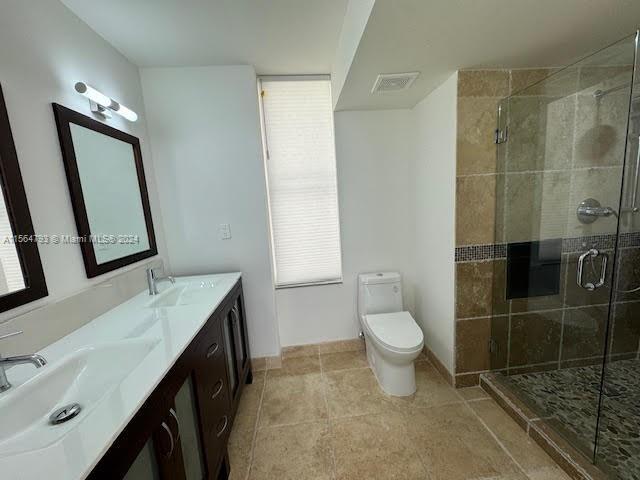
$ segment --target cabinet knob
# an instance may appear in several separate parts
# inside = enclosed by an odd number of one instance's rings
[[[172,417],[174,418],[176,425],[177,430],[176,439],[177,441],[180,437],[180,423],[175,410],[173,409],[175,408],[170,408],[170,411],[169,411]]]
[[[174,449],[174,439],[171,430],[165,422],[162,422],[161,426],[167,433],[169,438],[170,446],[169,451],[166,455],[167,458],[170,458],[172,456]]]
[[[228,417],[226,414],[223,418],[224,423],[222,427],[216,434],[217,437],[220,437],[225,431],[228,425]]]
[[[214,344],[210,346],[207,352],[206,357],[207,359],[212,357],[212,356],[216,354],[219,349],[219,345],[218,343],[214,343]]]
[[[223,380],[221,379],[217,382],[216,387],[216,388],[211,398],[212,400],[216,398],[221,392],[223,388],[224,384]]]

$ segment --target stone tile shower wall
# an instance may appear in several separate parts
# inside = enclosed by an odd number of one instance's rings
[[[494,141],[498,104],[501,99],[543,79],[553,72],[547,69],[460,71],[458,79],[457,174],[456,185],[456,354],[455,377],[457,386],[476,385],[480,373],[494,369],[514,373],[564,367],[599,361],[603,352],[610,291],[605,287],[590,295],[575,284],[576,257],[591,245],[612,253],[615,243],[615,217],[602,218],[590,225],[580,224],[575,215],[576,206],[587,197],[595,197],[605,205],[618,206],[625,133],[628,91],[623,90],[597,101],[592,92],[621,84],[630,67],[565,69],[553,78],[518,95],[506,106],[510,135],[509,141],[497,150]],[[505,300],[506,244],[511,243],[563,237],[559,294],[550,296]],[[640,333],[632,321],[634,313],[640,315],[640,292],[624,297],[616,296],[611,352],[621,358],[637,354]],[[640,263],[638,226],[623,222],[625,248],[619,252],[623,266],[618,283],[640,285],[640,268],[632,265]],[[490,352],[490,338],[495,344]]]

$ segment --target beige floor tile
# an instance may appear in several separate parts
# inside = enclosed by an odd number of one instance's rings
[[[259,357],[257,358],[252,358],[251,361],[252,370],[255,376],[256,372],[260,372],[266,370],[267,366],[265,365],[267,364],[266,357]]]
[[[245,430],[237,429],[234,423],[234,427],[229,438],[228,447],[228,452],[231,470],[230,480],[246,480],[248,474],[251,461],[251,451],[253,442],[254,430]]]
[[[252,430],[255,428],[259,408],[265,384],[265,371],[254,372],[254,376],[253,383],[244,387],[234,422],[234,430]]]
[[[415,443],[415,447],[427,470],[431,480],[464,480],[480,478],[502,477],[520,472],[517,466],[506,454],[480,422],[466,404],[461,403],[423,409],[414,409],[406,416],[410,436]]]
[[[368,367],[368,364],[365,351],[348,351],[344,352],[340,352],[321,354],[320,357],[321,365],[324,372],[356,368],[363,368]]]
[[[492,399],[488,399],[469,403],[469,405],[485,423],[525,471],[528,474],[535,471],[541,471],[552,467],[556,467],[556,463],[549,457],[503,409]]]
[[[341,352],[350,351],[357,351],[365,349],[364,340],[358,338],[353,339],[343,340],[322,343],[318,345],[319,350],[320,354]]]
[[[531,480],[524,473],[520,472],[510,473],[505,475],[501,475],[496,477],[479,477],[481,478],[473,477],[469,477],[475,480]]]
[[[300,375],[305,374],[320,373],[320,361],[318,355],[314,355],[310,356],[302,356],[282,359],[281,368],[271,369],[267,371],[267,379],[271,378],[283,376]]]
[[[405,418],[398,413],[381,414],[344,418],[332,421],[332,439],[338,480],[427,480],[427,474],[407,434]]]
[[[394,407],[390,397],[386,396],[379,387],[376,379],[369,368],[330,372],[324,373],[325,388],[329,410],[329,414],[331,418],[387,412]]]
[[[327,418],[327,411],[321,375],[317,373],[302,375],[286,375],[267,378],[260,415],[259,428],[269,427],[267,426],[294,424],[315,421]]]
[[[282,364],[282,357],[280,355],[276,356],[266,357],[266,369],[268,370],[281,368]]]
[[[556,465],[551,467],[547,467],[527,473],[530,480],[571,480],[571,477],[564,472],[561,468]]]
[[[465,388],[457,389],[457,393],[466,401],[470,401],[477,400],[486,399],[490,398],[486,391],[477,385],[476,387],[469,387]]]
[[[282,350],[282,358],[285,359],[308,356],[317,356],[319,352],[318,345],[301,345],[299,346],[294,346],[284,347]]]
[[[323,422],[309,424],[275,427],[259,430],[254,451],[254,459],[250,473],[250,480],[329,480],[333,478],[333,466],[328,423]]]
[[[405,397],[392,397],[392,402],[399,407],[415,407],[422,408],[453,403],[462,401],[452,386],[448,384],[435,368],[429,363],[415,363],[416,385],[417,389],[415,394]]]

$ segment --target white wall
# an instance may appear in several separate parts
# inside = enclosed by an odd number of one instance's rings
[[[450,372],[454,372],[454,341],[455,319],[454,315],[455,299],[454,295],[455,213],[456,145],[457,72],[415,107],[412,112],[416,131],[416,154],[412,172],[413,184],[411,188],[415,197],[412,201],[415,205],[415,256],[413,260],[415,280],[415,316],[425,334],[425,342]]]
[[[331,83],[333,95],[333,103],[334,109],[337,104],[343,87],[350,68],[353,61],[376,0],[349,0],[347,5],[334,60],[332,66]]]
[[[160,68],[143,69],[141,73],[152,148],[165,224],[166,240],[172,270],[176,275],[242,270],[248,314],[248,325],[252,356],[257,357],[279,354],[279,347],[271,267],[265,178],[258,109],[256,78],[253,66],[229,66],[224,67]],[[219,240],[218,229],[220,223],[230,223],[232,239]]]
[[[359,330],[357,315],[357,273],[369,271],[392,270],[407,273],[411,265],[413,207],[410,201],[410,166],[413,153],[412,119],[410,110],[339,112],[335,113],[335,133],[344,280],[343,284],[282,289],[276,291],[277,308],[282,346],[297,345],[352,338],[356,337]],[[405,305],[411,310],[412,298],[412,286],[408,276],[404,283]]]
[[[74,83],[79,80],[87,82],[141,114],[138,122],[131,123],[116,116],[108,122],[111,126],[128,132],[140,138],[157,240],[160,254],[166,252],[151,158],[148,146],[141,87],[138,69],[56,0],[4,0],[1,7],[0,21],[0,84],[3,90],[34,227],[37,234],[77,234],[51,103],[55,102],[90,116],[88,101],[75,92]],[[79,245],[42,245],[39,247],[50,297],[1,314],[0,323],[35,308],[45,306],[136,267],[130,267],[89,280],[86,275]],[[46,319],[50,339],[69,333],[68,318],[55,316]],[[34,329],[33,335],[38,335],[38,329]]]

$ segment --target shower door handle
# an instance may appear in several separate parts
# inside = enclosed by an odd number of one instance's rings
[[[577,264],[577,279],[576,281],[579,286],[589,291],[593,291],[605,285],[608,260],[608,255],[605,253],[600,253],[597,249],[593,248],[579,256]],[[583,279],[584,261],[588,258],[592,263],[597,256],[602,256],[600,276],[596,283],[588,282],[583,285]]]

